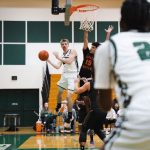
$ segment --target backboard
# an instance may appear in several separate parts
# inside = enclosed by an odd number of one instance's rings
[[[59,5],[59,0],[52,0],[52,6],[51,13],[54,15],[59,15],[59,13],[64,13],[64,22],[65,26],[69,26],[70,22],[70,15],[71,17],[70,9],[72,5],[72,0],[66,0],[64,8],[60,8]]]
[[[70,9],[72,5],[72,0],[66,0],[65,11],[64,22],[65,26],[69,26],[70,24],[70,15],[71,17]]]

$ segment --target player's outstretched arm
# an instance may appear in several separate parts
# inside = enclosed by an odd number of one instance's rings
[[[111,33],[114,28],[111,24],[110,26],[109,24],[108,29],[105,29],[106,35],[106,40],[109,40],[110,36]]]
[[[80,94],[86,91],[89,91],[90,89],[90,83],[89,82],[85,82],[83,86],[79,87],[79,83],[80,79],[75,79],[74,84],[75,82],[75,91],[73,91],[77,94]]]
[[[88,31],[85,31],[84,29],[84,32],[83,43],[84,41],[83,45],[83,49],[86,49],[88,46]]]
[[[51,65],[56,69],[59,69],[61,67],[62,63],[61,61],[56,64],[55,64],[49,59],[47,59],[47,62]]]

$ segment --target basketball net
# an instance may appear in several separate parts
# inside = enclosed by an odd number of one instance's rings
[[[85,12],[78,12],[81,18],[80,24],[80,28],[78,29],[90,32],[94,30],[94,25],[96,13],[96,11],[89,11]]]

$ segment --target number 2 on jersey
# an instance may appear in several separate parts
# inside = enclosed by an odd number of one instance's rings
[[[147,42],[135,42],[133,43],[134,47],[137,47],[138,48],[138,52],[137,50],[139,56],[141,60],[145,60],[150,59],[150,44]]]

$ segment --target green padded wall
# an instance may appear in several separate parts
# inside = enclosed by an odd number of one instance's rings
[[[2,21],[0,21],[0,42],[2,42]]]
[[[21,110],[19,111],[23,110],[23,105],[22,101],[23,103],[22,98],[23,100],[22,94],[22,90],[17,90],[11,89],[13,90],[7,90],[7,97],[6,95],[5,99],[7,102],[7,107],[3,110],[10,111],[18,111]]]
[[[39,91],[37,90],[26,90],[24,96],[24,101],[25,99],[24,106],[24,110],[38,110],[38,108],[39,108],[37,104],[34,103],[38,103],[37,102],[39,98]],[[32,106],[31,104],[32,101]]]
[[[107,29],[109,25],[113,25],[114,28],[111,34],[111,36],[117,33],[118,33],[118,22],[116,21],[117,22],[111,21],[105,21],[107,22],[104,21],[102,22],[97,22],[97,41],[102,42],[104,42],[106,38],[106,34],[105,29]]]
[[[4,42],[25,42],[25,21],[4,21]]]
[[[0,66],[2,63],[2,45],[0,43]]]
[[[4,55],[3,53],[4,57],[3,55],[4,61],[4,65],[25,65],[25,44],[4,44]]]
[[[0,104],[1,102],[0,109],[0,126],[3,126],[3,122],[4,114],[13,113],[20,114],[21,127],[22,126],[33,126],[37,120],[38,118],[34,113],[34,111],[38,112],[39,108],[39,89],[0,89]]]
[[[27,42],[34,43],[39,43],[37,42],[45,43],[49,42],[49,22],[47,21],[28,21],[27,24]]]
[[[84,31],[79,29],[80,27],[80,22],[74,22],[74,42],[78,43],[82,43],[83,41],[83,33]],[[89,33],[89,37],[88,38],[89,42],[94,42],[95,40],[95,27],[94,25],[94,30],[90,32]]]
[[[68,39],[71,43],[72,41],[72,24],[71,22],[69,26],[65,26],[64,23],[64,22],[57,21],[57,22],[52,21],[51,24],[51,42],[55,43],[55,42],[59,43],[61,39],[67,38],[65,39]]]
[[[24,106],[24,117],[23,115],[24,121],[22,122],[24,126],[34,125],[38,118],[37,115],[36,116],[34,112],[35,110],[38,114],[39,106],[39,90],[37,89],[27,89],[29,90],[24,90],[23,98],[24,102],[23,104]]]

